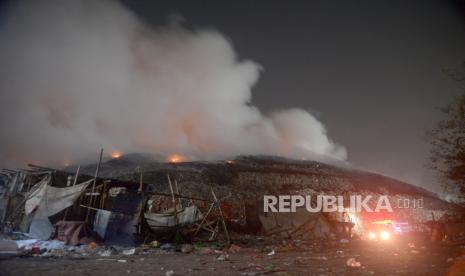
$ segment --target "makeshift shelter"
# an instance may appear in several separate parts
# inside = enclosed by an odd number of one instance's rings
[[[134,246],[137,241],[139,218],[144,199],[144,198],[141,192],[134,189],[128,189],[124,188],[115,194],[111,192],[111,188],[108,192],[102,191],[102,193],[107,194],[100,207],[103,208],[93,209],[95,213],[93,227],[94,231],[99,234],[106,244],[115,244],[129,246]]]
[[[33,216],[29,230],[31,237],[42,239],[48,239],[51,235],[53,230],[53,226],[49,219],[49,217],[63,210],[72,205],[85,189],[91,182],[91,180],[85,182],[71,187],[60,188],[52,187],[51,185],[51,175],[46,175],[39,184],[36,185],[36,189],[32,191],[26,198],[25,207],[25,215],[33,215]]]

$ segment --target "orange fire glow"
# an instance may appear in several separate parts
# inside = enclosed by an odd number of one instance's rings
[[[111,157],[114,159],[120,158],[122,154],[121,152],[115,151],[111,153]]]
[[[177,163],[186,161],[186,158],[184,156],[177,154],[172,154],[167,157],[167,161],[170,163]]]

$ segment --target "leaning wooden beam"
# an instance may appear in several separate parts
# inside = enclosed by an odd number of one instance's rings
[[[95,190],[95,186],[97,181],[98,176],[100,167],[102,161],[103,151],[103,147],[100,152],[99,161],[98,161],[96,170],[94,178],[92,185],[91,194],[92,192],[89,202],[92,207],[93,205],[93,195]],[[86,213],[86,217],[85,221],[88,222],[89,212],[90,214],[90,209],[88,209]]]
[[[198,227],[194,233],[193,236],[196,236],[200,230],[204,225],[204,224],[207,220],[208,217],[213,209],[213,208],[215,204],[216,203],[211,203],[211,204],[206,214],[199,225],[198,226]]]
[[[221,209],[220,202],[217,198],[215,193],[214,192],[212,188],[211,187],[211,192],[213,196],[215,203],[219,211],[220,216],[222,224],[224,229],[228,244],[231,242],[230,239],[229,233],[226,225],[222,210]]]
[[[35,171],[25,170],[21,170],[24,171],[28,174],[26,175],[41,175],[50,173],[51,171],[42,170],[40,171]]]
[[[7,169],[0,169],[3,171],[9,173],[16,173],[19,171]]]
[[[80,204],[79,206],[83,208],[87,208],[89,210],[99,211],[100,209],[84,205]]]
[[[31,170],[20,168],[18,168],[17,171],[19,172],[34,173],[39,172],[36,170]]]
[[[51,168],[38,165],[31,164],[27,164],[28,167],[30,167],[41,170],[45,170],[56,171],[56,169]]]

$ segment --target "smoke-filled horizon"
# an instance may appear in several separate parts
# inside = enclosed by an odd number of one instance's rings
[[[347,153],[344,147],[333,142],[328,136],[324,124],[307,111],[296,108],[277,110],[266,116],[251,102],[253,87],[259,80],[262,67],[253,61],[239,59],[232,42],[223,34],[213,29],[187,29],[175,24],[153,28],[146,25],[130,11],[117,1],[26,1],[8,7],[0,29],[0,85],[2,104],[0,111],[0,165],[8,167],[34,163],[57,165],[93,160],[101,147],[108,152],[115,151],[124,153],[143,152],[158,154],[180,154],[190,159],[213,159],[237,155],[267,154],[294,158],[347,160]]]

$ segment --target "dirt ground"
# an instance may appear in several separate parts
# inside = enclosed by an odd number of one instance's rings
[[[197,250],[191,253],[171,252],[165,252],[138,254],[129,256],[117,255],[106,257],[81,257],[77,258],[65,257],[17,257],[4,260],[0,260],[0,275],[113,275],[260,275],[264,274],[273,275],[465,275],[465,258],[464,254],[465,246],[441,243],[437,244],[415,244],[404,242],[393,242],[388,243],[359,241],[345,244],[329,244],[308,249],[299,249],[285,250],[277,248],[274,254],[270,255],[266,252],[251,252],[244,250],[234,253],[229,253],[224,260],[217,260],[221,253],[204,254]],[[352,267],[347,265],[347,260],[354,257],[355,263],[360,261],[360,267]]]

